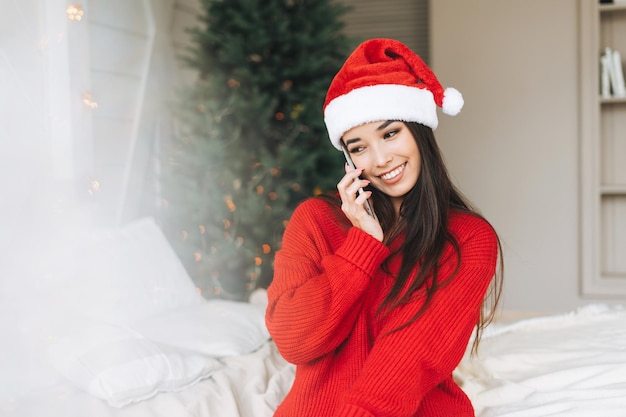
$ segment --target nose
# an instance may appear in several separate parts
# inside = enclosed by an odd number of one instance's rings
[[[392,155],[390,151],[389,153],[384,146],[378,146],[376,150],[375,151],[375,164],[380,167],[383,167],[389,164],[389,163],[392,159]]]

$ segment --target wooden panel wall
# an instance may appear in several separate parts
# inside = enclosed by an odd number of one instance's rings
[[[429,57],[429,44],[428,40],[429,26],[429,0],[394,0],[390,1],[370,0],[340,0],[345,4],[351,7],[351,11],[346,15],[346,31],[348,35],[355,38],[357,43],[368,38],[379,37],[393,38],[402,41],[416,52],[428,63]]]

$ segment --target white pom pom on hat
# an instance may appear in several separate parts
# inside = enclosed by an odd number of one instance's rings
[[[457,115],[460,111],[464,105],[464,101],[461,94],[458,90],[449,87],[444,90],[444,95],[442,103],[442,111],[446,114],[453,116]]]
[[[333,79],[327,93],[323,108],[325,121],[331,143],[340,150],[340,140],[344,133],[354,127],[371,122],[385,120],[397,120],[420,123],[436,130],[438,123],[436,107],[441,107],[444,113],[453,116],[459,113],[464,103],[461,93],[453,88],[443,88],[432,71],[419,56],[402,43],[394,39],[376,38],[364,42],[355,49]]]

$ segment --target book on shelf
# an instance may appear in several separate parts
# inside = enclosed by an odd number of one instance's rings
[[[619,97],[626,97],[626,88],[620,52],[607,47],[600,60],[601,64],[601,94],[602,98]]]

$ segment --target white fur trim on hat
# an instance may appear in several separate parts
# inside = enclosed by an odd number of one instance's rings
[[[331,142],[337,149],[341,150],[340,140],[345,132],[357,126],[371,122],[389,120],[397,120],[420,123],[435,130],[438,124],[437,107],[432,92],[427,89],[393,84],[379,84],[355,89],[332,100],[326,107],[324,113],[324,118]]]

